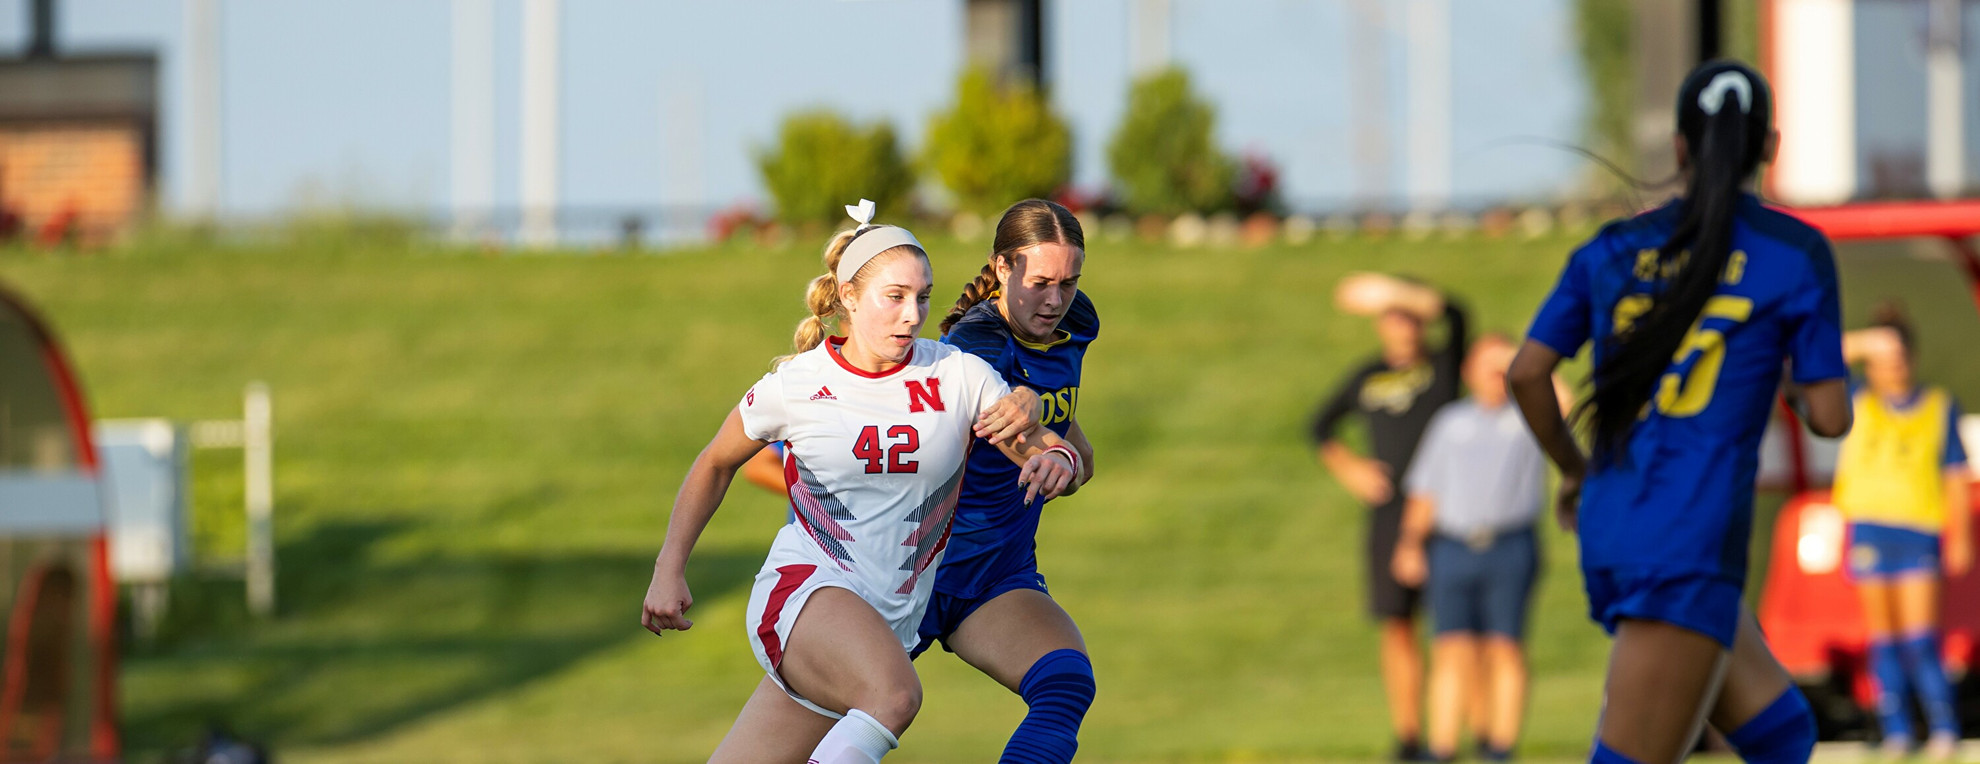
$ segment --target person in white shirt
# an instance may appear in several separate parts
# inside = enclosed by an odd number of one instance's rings
[[[710,760],[716,762],[797,761],[808,753],[813,764],[873,764],[894,748],[920,708],[921,688],[909,658],[951,524],[968,448],[981,435],[1022,466],[1019,479],[1034,494],[1051,497],[1073,492],[1081,473],[1078,454],[1038,422],[1037,402],[1012,393],[997,371],[975,356],[918,336],[928,312],[932,275],[925,251],[905,228],[871,225],[872,205],[864,200],[849,210],[862,225],[835,237],[825,250],[826,273],[811,281],[806,300],[813,313],[798,326],[795,355],[785,357],[746,393],[690,470],[677,497],[643,608],[641,623],[655,634],[692,627],[686,613],[693,603],[684,572],[689,553],[739,469],[772,441],[786,442],[784,469],[795,522],[783,525],[754,584],[747,610],[748,638],[767,674]],[[846,336],[825,337],[832,321]]]
[[[1522,723],[1527,683],[1522,640],[1540,560],[1534,525],[1545,501],[1546,459],[1517,409],[1509,402],[1505,375],[1517,346],[1504,335],[1488,332],[1473,343],[1461,373],[1472,395],[1444,406],[1431,419],[1419,451],[1406,476],[1405,519],[1393,562],[1397,580],[1425,588],[1434,628],[1429,696],[1428,754],[1436,761],[1454,759],[1463,719],[1468,714],[1481,760],[1501,762],[1510,758]]]

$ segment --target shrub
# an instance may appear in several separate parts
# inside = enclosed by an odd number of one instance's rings
[[[1027,198],[1047,198],[1069,182],[1072,166],[1071,131],[1062,117],[1051,110],[1048,100],[1027,82],[1000,84],[989,70],[975,66],[965,71],[958,81],[956,102],[950,109],[931,117],[923,162],[955,197],[960,208],[991,215],[1013,202]]]
[[[1171,215],[1188,211],[1211,212],[1231,207],[1234,163],[1214,146],[1215,108],[1192,93],[1188,77],[1181,69],[1173,68],[1138,79],[1131,88],[1125,116],[1108,147],[1108,163],[1123,207],[1134,213]]]
[[[913,173],[899,148],[893,128],[883,122],[857,126],[830,111],[815,110],[791,114],[782,123],[774,151],[761,152],[757,159],[763,182],[774,203],[778,219],[792,223],[835,223],[844,221],[844,206],[863,198],[873,200],[883,215],[899,214],[914,185]]]

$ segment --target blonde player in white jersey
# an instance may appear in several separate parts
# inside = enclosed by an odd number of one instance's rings
[[[865,200],[848,209],[862,225],[835,237],[824,254],[827,273],[813,280],[806,297],[812,312],[797,328],[797,350],[751,388],[692,467],[679,492],[643,608],[643,625],[656,633],[693,626],[685,616],[693,601],[684,574],[687,557],[739,468],[770,442],[786,440],[785,474],[796,522],[783,525],[758,576],[747,609],[747,630],[755,653],[766,674],[711,762],[801,762],[820,764],[873,764],[893,748],[920,708],[921,688],[906,651],[915,645],[959,491],[968,448],[982,434],[1023,467],[1020,478],[1031,492],[1051,498],[1074,491],[1079,473],[1079,455],[1037,421],[1035,400],[1027,406],[986,362],[947,345],[917,337],[928,314],[932,275],[924,250],[905,228],[870,225],[873,205]],[[827,321],[835,318],[846,337],[825,338]]]

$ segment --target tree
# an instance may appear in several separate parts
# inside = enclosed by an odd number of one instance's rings
[[[777,217],[788,223],[833,223],[844,219],[843,206],[863,198],[873,200],[881,211],[897,211],[912,191],[915,177],[900,149],[893,129],[883,121],[859,126],[828,110],[811,110],[790,115],[782,122],[775,150],[758,153],[758,164],[764,185],[774,201]]]
[[[1020,199],[1050,196],[1069,182],[1072,166],[1071,131],[1062,117],[1053,112],[1046,98],[1027,82],[1000,82],[985,68],[970,68],[959,77],[955,106],[931,117],[923,161],[963,208],[989,215]]]
[[[1188,75],[1180,69],[1172,68],[1138,79],[1131,87],[1125,116],[1108,147],[1109,165],[1122,206],[1135,213],[1177,214],[1188,211],[1209,212],[1227,209],[1231,205],[1234,162],[1214,146],[1215,108],[1192,93]]]

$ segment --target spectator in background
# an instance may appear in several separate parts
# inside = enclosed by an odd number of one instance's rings
[[[1455,759],[1462,717],[1468,715],[1481,760],[1508,761],[1522,725],[1528,683],[1522,643],[1531,596],[1541,562],[1534,525],[1545,500],[1546,460],[1515,406],[1509,405],[1505,374],[1518,347],[1505,335],[1493,333],[1477,338],[1465,363],[1462,377],[1472,396],[1443,407],[1431,421],[1405,479],[1405,515],[1393,565],[1394,576],[1405,585],[1424,587],[1433,621],[1432,665],[1429,686],[1428,752],[1439,762]]]
[[[1318,413],[1312,429],[1322,463],[1347,490],[1370,509],[1365,548],[1369,608],[1380,628],[1380,663],[1399,760],[1421,760],[1422,661],[1413,625],[1419,591],[1394,579],[1391,560],[1400,536],[1404,504],[1393,482],[1407,471],[1419,440],[1435,411],[1459,397],[1459,370],[1466,351],[1466,314],[1443,294],[1428,286],[1380,274],[1356,273],[1343,278],[1334,294],[1337,308],[1348,314],[1373,317],[1382,348],[1379,356],[1360,367],[1337,388]],[[1360,455],[1339,440],[1339,426],[1352,413],[1366,422],[1371,455]],[[1440,320],[1445,326],[1445,342],[1433,350],[1425,339],[1426,323]]]
[[[1913,373],[1915,347],[1912,329],[1900,306],[1888,301],[1877,309],[1873,328],[1847,333],[1843,346],[1847,361],[1864,364],[1864,384],[1852,395],[1856,425],[1841,443],[1832,501],[1850,522],[1849,569],[1860,593],[1869,637],[1870,668],[1877,681],[1884,753],[1895,758],[1908,754],[1914,741],[1908,703],[1915,692],[1931,731],[1925,751],[1933,761],[1950,761],[1955,753],[1960,731],[1952,690],[1941,661],[1938,606],[1941,575],[1961,576],[1972,562],[1968,461],[1957,431],[1958,405],[1944,389],[1918,385]]]

